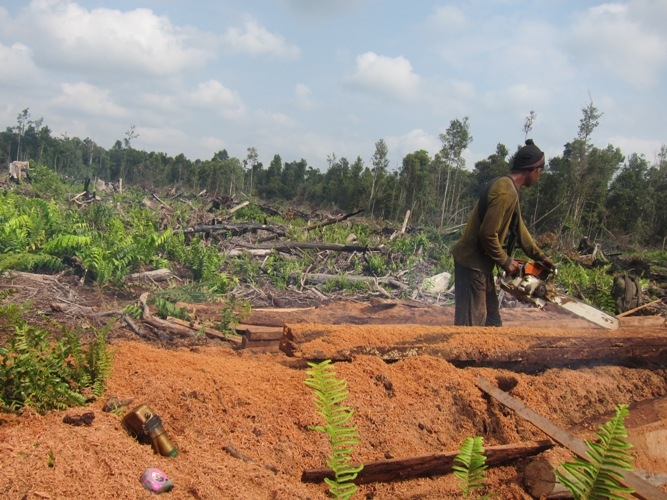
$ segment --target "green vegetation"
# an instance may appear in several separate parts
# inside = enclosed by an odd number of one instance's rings
[[[338,499],[347,499],[352,497],[357,489],[353,481],[364,465],[354,466],[350,465],[351,455],[355,445],[359,443],[359,438],[355,426],[347,425],[354,413],[353,409],[343,404],[349,393],[346,380],[336,378],[335,370],[329,359],[319,363],[308,362],[311,369],[307,371],[309,378],[305,380],[305,384],[314,391],[314,404],[325,421],[325,425],[310,427],[315,430],[326,433],[331,447],[331,453],[326,463],[334,471],[335,479],[324,478],[331,494]]]
[[[466,438],[460,448],[459,454],[455,457],[453,466],[452,467],[454,475],[459,479],[459,485],[462,491],[464,498],[470,498],[474,491],[484,488],[484,484],[486,480],[485,472],[488,467],[486,464],[486,457],[484,454],[483,438],[480,436]]]
[[[108,329],[95,330],[95,340],[85,347],[81,344],[78,333],[64,328],[58,338],[52,339],[46,329],[31,326],[25,321],[23,309],[10,305],[0,307],[0,321],[4,330],[12,330],[5,345],[0,348],[0,408],[16,411],[26,406],[33,408],[39,412],[45,412],[52,409],[63,409],[73,405],[83,405],[87,400],[87,392],[99,397],[104,391],[106,381],[112,368],[113,354],[106,342]]]
[[[627,442],[627,433],[624,422],[629,413],[627,405],[617,405],[615,417],[601,426],[596,434],[600,442],[586,441],[588,461],[576,456],[575,461],[562,464],[563,471],[556,469],[556,475],[558,479],[573,495],[576,500],[601,499],[624,499],[621,493],[632,493],[634,490],[622,486],[619,481],[622,477],[620,471],[629,471],[633,470],[632,464],[633,456],[627,452],[633,446]]]

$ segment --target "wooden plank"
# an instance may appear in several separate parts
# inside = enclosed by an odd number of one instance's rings
[[[280,340],[283,335],[283,327],[240,324],[235,329],[239,334],[244,335],[250,340]]]
[[[540,429],[550,437],[570,450],[582,459],[589,460],[587,454],[588,448],[583,440],[577,438],[535,412],[524,404],[498,388],[482,377],[477,377],[476,384],[481,390],[490,395],[504,405],[513,410],[520,416]],[[635,490],[634,496],[647,500],[667,500],[667,495],[634,472],[618,470],[622,477],[621,483]]]
[[[449,452],[408,458],[383,460],[364,463],[364,467],[355,480],[355,484],[365,484],[373,482],[387,482],[398,481],[423,477],[430,477],[451,473],[453,462],[459,451]],[[518,459],[538,454],[553,447],[553,443],[548,440],[543,440],[496,446],[485,447],[486,464],[490,466],[502,464]],[[334,478],[334,471],[329,468],[304,470],[301,478],[302,482],[321,482],[326,478]]]
[[[617,318],[628,316],[633,313],[645,308],[656,304],[662,302],[662,299],[657,299],[647,303],[639,306],[629,310],[616,315]]]

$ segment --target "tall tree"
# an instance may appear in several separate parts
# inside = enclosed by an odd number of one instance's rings
[[[383,138],[375,142],[375,151],[372,157],[372,180],[368,204],[368,211],[372,217],[377,195],[377,193],[382,182],[387,173],[387,169],[389,164],[388,153],[388,148]]]
[[[450,125],[445,133],[440,135],[442,146],[438,154],[446,171],[444,189],[443,188],[440,221],[440,227],[444,226],[446,212],[455,213],[455,203],[460,197],[461,193],[458,188],[458,175],[465,165],[465,161],[462,155],[473,139],[470,133],[469,117],[464,117],[463,120],[455,119],[450,122]]]

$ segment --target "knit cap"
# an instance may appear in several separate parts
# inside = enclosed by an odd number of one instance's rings
[[[544,154],[534,143],[532,139],[528,139],[523,147],[520,148],[514,157],[511,169],[514,170],[519,170],[544,166],[545,158]]]

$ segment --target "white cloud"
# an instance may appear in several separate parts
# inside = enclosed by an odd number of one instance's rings
[[[225,46],[232,51],[254,55],[270,55],[278,58],[291,59],[296,59],[300,56],[300,51],[298,47],[288,43],[279,35],[270,32],[260,25],[252,19],[245,22],[242,28],[233,27],[229,28],[223,38]]]
[[[388,149],[392,152],[391,156],[400,162],[406,155],[419,150],[426,150],[431,158],[440,150],[441,144],[439,137],[429,134],[421,129],[413,129],[406,134],[399,136],[388,137],[386,141]]]
[[[310,110],[314,109],[317,105],[312,96],[312,92],[310,88],[306,84],[298,83],[295,87],[294,94],[295,92],[295,103],[297,108],[303,110]]]
[[[198,85],[196,89],[186,97],[186,101],[195,106],[201,108],[216,112],[228,119],[241,119],[245,114],[245,107],[240,97],[233,91],[225,86],[217,80],[209,80]]]
[[[466,31],[469,26],[468,20],[464,12],[457,7],[451,5],[437,6],[434,13],[427,18],[427,24],[433,31],[440,32],[443,30],[449,33],[458,33]]]
[[[108,90],[102,89],[83,82],[73,84],[65,83],[61,84],[61,94],[55,97],[52,102],[57,107],[64,108],[70,110],[75,110],[92,117],[117,118],[127,117],[129,114],[127,110],[116,104],[110,99]]]
[[[410,61],[402,56],[393,57],[380,56],[373,52],[367,52],[356,57],[356,72],[350,77],[346,79],[348,83],[373,92],[377,92],[393,98],[408,100],[416,97],[420,79],[418,75],[413,72]]]
[[[572,29],[572,53],[594,69],[611,75],[639,89],[647,89],[657,85],[661,74],[667,66],[667,37],[664,33],[664,22],[661,30],[648,28],[649,24],[637,18],[632,5],[639,5],[637,13],[646,15],[641,8],[646,2],[607,3],[596,6],[578,14]],[[664,6],[661,15],[666,18]]]
[[[24,88],[32,84],[39,73],[32,60],[32,51],[26,46],[20,43],[15,43],[10,47],[0,44],[0,69],[0,84],[15,87],[20,87]]]
[[[94,71],[106,74],[130,71],[140,75],[162,76],[175,74],[187,68],[199,66],[212,56],[207,51],[191,46],[193,34],[175,26],[164,16],[157,16],[150,9],[140,8],[126,12],[106,8],[86,9],[74,2],[66,0],[33,0],[19,19],[19,27],[22,32],[35,34],[29,38],[34,46],[36,61],[43,66],[63,68],[80,71]]]

